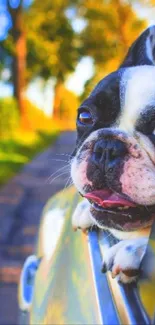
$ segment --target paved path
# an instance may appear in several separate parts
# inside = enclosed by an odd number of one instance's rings
[[[19,174],[0,191],[0,325],[12,324],[16,325],[18,324],[17,291],[17,284],[21,268],[26,256],[32,253],[34,247],[42,209],[48,198],[64,187],[67,181],[69,173],[66,174],[67,168],[61,168],[67,164],[68,156],[73,150],[75,142],[75,132],[64,132],[57,140],[53,147],[50,148],[38,156],[30,163],[26,165],[20,174]],[[59,168],[62,175],[59,178],[57,172]],[[55,172],[51,180],[47,181],[48,179]]]

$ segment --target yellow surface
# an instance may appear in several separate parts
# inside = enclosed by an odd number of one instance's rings
[[[35,286],[35,293],[32,306],[31,317],[31,324],[92,324],[100,324],[96,299],[91,271],[90,261],[86,236],[81,233],[80,231],[75,234],[72,229],[70,217],[79,199],[79,197],[72,188],[64,192],[62,192],[51,200],[48,204],[43,214],[42,224],[40,229],[38,249],[38,257],[43,256],[39,269],[36,275]],[[50,210],[55,209],[57,206],[64,211],[64,216],[65,220],[63,228],[55,250],[51,258],[47,259],[44,253],[43,236],[43,231],[46,213]]]

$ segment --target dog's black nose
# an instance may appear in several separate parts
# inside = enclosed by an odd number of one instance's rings
[[[121,159],[124,158],[128,151],[126,146],[125,143],[121,142],[120,140],[114,139],[101,139],[97,141],[94,147],[92,158],[93,162],[100,168],[105,170],[105,172],[106,172],[111,169],[112,170]]]

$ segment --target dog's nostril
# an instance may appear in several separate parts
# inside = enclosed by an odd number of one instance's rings
[[[108,159],[111,161],[115,160],[115,159],[123,157],[127,154],[127,150],[126,146],[123,142],[117,141],[117,142],[115,141],[113,146],[109,147],[108,154]]]
[[[112,160],[118,157],[119,153],[118,155],[118,151],[117,148],[111,148],[111,150],[109,150],[109,159]]]
[[[99,166],[103,165],[105,166],[104,168],[109,171],[109,172],[113,170],[113,169],[120,159],[121,158],[123,158],[127,153],[127,148],[125,144],[119,140],[115,139],[102,139],[98,141],[95,143],[92,157],[93,162]]]
[[[95,143],[93,151],[95,153],[101,153],[102,155],[103,151],[104,149],[105,151],[106,146],[106,142],[103,140],[104,141],[100,140],[99,141]]]
[[[96,159],[100,160],[102,157],[103,152],[99,151],[94,153]]]
[[[97,159],[97,161],[101,160],[102,157],[104,152],[105,147],[103,143],[102,144],[101,146],[100,143],[97,142],[94,147],[93,154],[93,155],[96,161]]]
[[[112,173],[114,169],[113,167],[108,167],[110,166],[106,167],[106,173],[108,170],[108,173]]]

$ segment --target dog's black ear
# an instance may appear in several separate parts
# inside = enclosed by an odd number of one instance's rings
[[[120,68],[136,66],[141,65],[154,65],[155,63],[155,24],[144,31],[132,45],[129,49],[129,50],[123,62],[120,67]]]

